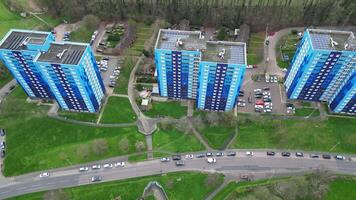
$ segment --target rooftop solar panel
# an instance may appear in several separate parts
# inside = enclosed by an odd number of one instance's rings
[[[86,48],[87,48],[87,45],[78,44],[66,43],[52,43],[48,51],[44,53],[43,52],[37,60],[37,61],[41,62],[45,62],[63,64],[69,64],[74,65],[78,64],[84,53]],[[59,54],[62,54],[62,57],[58,57]]]
[[[30,31],[12,31],[7,37],[2,44],[1,43],[0,49],[17,50],[26,50],[27,48],[25,44],[27,43],[30,44],[35,44],[39,45],[44,44],[49,33],[41,33]]]

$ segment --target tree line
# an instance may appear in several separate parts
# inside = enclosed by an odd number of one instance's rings
[[[160,17],[173,24],[177,23],[183,19],[189,20],[190,24],[200,26],[202,25],[223,26],[234,28],[244,23],[249,24],[254,31],[264,29],[267,23],[275,28],[279,28],[292,26],[327,25],[356,25],[356,1],[352,0],[70,0],[58,0],[54,1],[50,0],[39,0],[43,5],[47,7],[50,13],[59,17],[66,17],[72,20],[77,20],[88,14],[93,14],[105,20],[114,20],[131,18],[138,19],[150,19]]]

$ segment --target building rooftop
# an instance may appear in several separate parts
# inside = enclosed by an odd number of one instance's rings
[[[236,42],[220,41],[209,41],[202,35],[200,31],[187,31],[175,30],[161,29],[158,36],[156,43],[156,49],[179,50],[185,50],[198,51],[202,52],[202,60],[204,61],[219,62],[223,63],[246,64],[246,47],[245,43]]]
[[[0,45],[0,49],[17,50],[25,50],[27,49],[26,44],[28,44],[41,45],[45,43],[47,36],[48,38],[49,33],[42,32],[26,31],[18,31],[14,30],[6,37]]]
[[[314,49],[328,50],[349,51],[356,51],[356,39],[353,33],[354,32],[348,31],[326,30],[318,29],[308,29],[312,45]]]
[[[206,44],[206,49],[202,50],[202,61],[207,61],[224,63],[243,64],[247,64],[246,58],[245,55],[245,47],[246,49],[245,43],[234,42],[220,41],[207,41]]]
[[[42,53],[37,60],[37,61],[42,62],[46,62],[62,64],[69,64],[74,65],[78,64],[84,52],[87,47],[88,46],[84,44],[70,43],[51,43],[51,45],[47,52]]]

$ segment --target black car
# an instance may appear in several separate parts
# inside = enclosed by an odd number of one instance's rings
[[[236,156],[236,152],[232,151],[228,152],[227,151],[227,156]]]
[[[213,153],[211,152],[207,152],[206,155],[208,157],[212,157],[213,155]]]
[[[290,155],[290,152],[283,152],[280,154],[284,157],[290,157],[291,153]]]
[[[267,154],[267,156],[275,156],[275,152],[271,151],[268,151]]]
[[[271,89],[268,87],[263,87],[262,89],[266,91]]]
[[[5,134],[5,129],[0,129],[0,136],[5,136],[6,132]]]
[[[238,97],[239,96],[240,97],[244,97],[244,94],[243,93],[239,93]]]
[[[197,153],[196,158],[204,158],[205,156],[205,154],[201,153],[199,154],[198,155]]]
[[[327,154],[323,154],[322,157],[324,159],[331,159],[331,156]]]
[[[175,165],[176,163],[176,166],[184,166],[185,162],[184,164],[184,161],[179,160],[181,161],[176,161]]]
[[[310,154],[310,158],[319,158],[319,155],[317,154]]]
[[[296,157],[304,157],[304,154],[301,152],[297,152],[295,153]]]
[[[181,160],[181,156],[179,155],[173,155],[172,158],[172,160]]]
[[[2,150],[0,155],[2,159],[3,158],[5,157],[5,152],[6,151]]]

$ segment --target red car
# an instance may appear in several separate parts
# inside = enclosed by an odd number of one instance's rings
[[[256,103],[254,104],[259,105],[264,105],[264,101],[262,100],[256,100]]]

